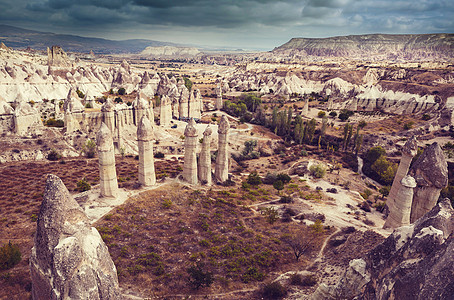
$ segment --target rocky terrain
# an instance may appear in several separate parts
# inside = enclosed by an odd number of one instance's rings
[[[4,45],[0,46],[0,129],[0,175],[3,192],[0,196],[0,222],[7,234],[0,237],[0,246],[14,244],[22,253],[22,262],[0,272],[0,298],[55,297],[63,296],[106,298],[122,295],[130,299],[153,297],[237,299],[335,299],[340,298],[401,299],[418,297],[448,299],[452,293],[452,207],[446,197],[453,201],[452,150],[454,94],[454,72],[449,60],[453,58],[442,42],[451,43],[451,36],[433,35],[430,43],[421,36],[400,37],[376,35],[358,51],[356,37],[337,38],[343,45],[301,42],[301,50],[278,49],[268,53],[231,56],[198,54],[178,61],[170,57],[196,51],[192,49],[163,48],[147,50],[152,55],[168,57],[148,58],[133,56],[73,56],[57,46],[49,47],[46,53],[13,50]],[[405,61],[356,60],[366,52],[393,50],[407,57]],[[395,219],[388,228],[382,228],[390,215]],[[423,63],[420,51],[430,52]],[[44,184],[44,173],[54,173],[50,175]]]
[[[193,48],[187,47],[180,47],[164,46],[158,47],[148,47],[143,50],[140,54],[141,57],[154,58],[172,58],[185,57],[189,56],[190,57],[195,56],[201,53],[197,48],[191,47]]]
[[[454,53],[453,42],[454,44],[454,34],[417,34],[409,35],[370,34],[368,35],[356,35],[325,38],[294,38],[273,50],[276,54],[280,55],[284,54],[293,57],[315,56],[324,57],[340,57],[357,60],[374,61],[385,61],[390,62],[399,61],[421,61],[452,60]]]

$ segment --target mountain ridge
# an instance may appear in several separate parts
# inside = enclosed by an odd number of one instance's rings
[[[438,56],[454,58],[454,34],[446,33],[440,34],[376,34],[358,35],[340,36],[325,38],[293,38],[286,43],[273,49],[272,52],[295,51],[300,53],[298,54],[317,56],[330,56],[334,57],[338,56],[351,57],[366,57],[369,55],[388,56],[417,57],[425,57]]]
[[[29,47],[38,50],[43,50],[54,45],[59,45],[67,51],[74,52],[88,52],[92,49],[95,54],[138,53],[147,47],[152,46],[179,46],[179,44],[145,39],[131,39],[118,41],[101,38],[88,37],[66,34],[58,34],[50,32],[44,32],[26,29],[3,24],[0,24],[0,42],[5,43],[8,47],[17,48],[25,48]]]

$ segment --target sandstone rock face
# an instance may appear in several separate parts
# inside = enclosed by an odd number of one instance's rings
[[[386,203],[389,209],[397,198],[397,194],[402,185],[401,184],[401,180],[407,175],[412,159],[416,155],[418,147],[416,137],[412,136],[405,144],[402,150],[402,157],[400,162],[388,196],[387,202]],[[384,228],[390,227],[395,228],[399,226],[391,226],[388,221],[384,224]]]
[[[62,48],[58,46],[52,46],[51,48],[47,48],[48,58],[48,66],[65,67],[69,67],[71,66],[71,62]]]
[[[197,160],[196,156],[197,140],[197,130],[195,127],[195,122],[193,118],[191,118],[187,125],[185,129],[184,136],[185,134],[184,149],[185,153],[184,154],[183,179],[187,182],[191,184],[197,184],[198,180],[197,171]]]
[[[106,246],[98,232],[90,223],[80,206],[71,196],[61,180],[56,175],[48,175],[42,203],[38,219],[36,232],[30,260],[30,266],[32,282],[32,296],[34,300],[41,299],[45,300],[53,299],[121,299],[116,270]]]
[[[417,185],[415,189],[414,194],[411,215],[411,223],[414,222],[434,207],[439,197],[441,189],[447,185],[448,181],[448,173],[447,164],[441,147],[435,142],[424,150],[423,154],[417,159],[410,170],[409,174],[415,178]]]
[[[436,205],[432,210],[410,226],[404,226],[397,229],[382,243],[361,259],[364,263],[359,264],[360,268],[356,268],[352,276],[352,265],[335,287],[320,286],[312,296],[312,299],[348,299],[352,298],[359,299],[451,299],[454,294],[454,240],[452,234],[454,230],[454,211],[448,198]]]
[[[105,123],[102,123],[100,130],[98,132],[96,137],[99,160],[100,184],[100,193],[101,197],[116,197],[118,192],[118,185],[115,166],[115,160],[114,147],[113,140],[111,132]]]
[[[215,171],[215,176],[217,181],[221,182],[225,182],[228,178],[229,163],[228,150],[228,144],[227,140],[228,136],[228,132],[230,128],[230,125],[226,116],[223,115],[220,121],[218,131],[218,152],[216,160]]]
[[[140,54],[140,55],[150,57],[169,57],[194,56],[200,53],[197,48],[191,47],[181,47],[165,46],[161,46],[155,47],[149,46],[151,47],[146,47]]]
[[[155,138],[152,125],[145,114],[140,122],[137,131],[138,144],[139,154],[139,181],[142,185],[146,186],[150,186],[156,184],[156,180],[154,164],[153,147],[153,141]]]
[[[208,124],[203,134],[203,138],[202,147],[199,158],[199,162],[198,175],[201,182],[211,186],[212,179],[211,168],[211,155],[210,151],[211,137],[212,131]]]
[[[172,110],[171,101],[167,95],[163,95],[165,96],[162,96],[160,110],[160,125],[163,126],[169,126],[172,119]]]

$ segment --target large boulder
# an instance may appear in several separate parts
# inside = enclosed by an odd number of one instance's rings
[[[312,299],[423,299],[453,299],[454,291],[454,211],[448,198],[439,203],[429,212],[412,225],[398,228],[383,242],[362,258],[351,261],[349,268],[340,280],[335,286],[320,285],[316,292],[312,295]]]
[[[106,246],[98,232],[90,223],[80,206],[71,196],[62,181],[56,175],[48,175],[42,204],[40,210],[34,242],[30,259],[30,265],[32,284],[32,293],[33,299],[121,299],[116,269]]]

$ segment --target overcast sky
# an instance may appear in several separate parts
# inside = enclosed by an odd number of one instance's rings
[[[134,38],[140,38],[179,43],[269,50],[286,42],[293,37],[326,37],[342,35],[374,33],[454,33],[454,0],[243,0],[80,0],[0,0],[0,23],[36,30],[120,40]]]

